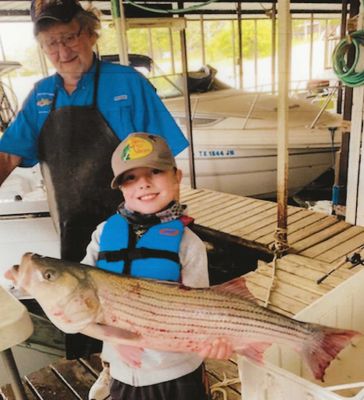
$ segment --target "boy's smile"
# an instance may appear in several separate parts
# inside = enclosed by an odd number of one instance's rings
[[[125,200],[125,207],[130,210],[139,212],[143,214],[150,214],[158,212],[164,209],[174,200],[179,200],[179,185],[182,178],[182,174],[180,170],[171,169],[164,171],[147,167],[138,167],[130,170],[124,173],[122,179],[120,187]]]

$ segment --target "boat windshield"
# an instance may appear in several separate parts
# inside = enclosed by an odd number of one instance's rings
[[[200,69],[200,70],[188,73],[188,87],[191,94],[196,93],[202,93],[231,88],[230,86],[222,82],[215,77],[217,71],[211,67],[205,66]],[[181,72],[177,74],[161,75],[148,78],[149,80],[156,89],[159,96],[163,99],[179,97],[183,95],[183,76]]]

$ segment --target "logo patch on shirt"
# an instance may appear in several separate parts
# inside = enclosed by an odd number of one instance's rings
[[[179,234],[179,230],[178,229],[168,228],[163,228],[158,232],[162,235],[169,236],[177,236]]]
[[[125,95],[119,95],[114,97],[114,101],[116,101],[127,100],[128,98],[128,96],[124,94]]]
[[[42,98],[38,100],[36,104],[38,105],[36,106],[42,107],[47,106],[52,104],[52,99],[46,98]]]

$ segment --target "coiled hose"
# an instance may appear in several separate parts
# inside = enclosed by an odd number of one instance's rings
[[[340,41],[335,48],[333,53],[332,58],[333,69],[338,78],[347,86],[351,87],[355,87],[360,86],[364,84],[364,68],[360,71],[356,71],[360,57],[360,46],[364,46],[364,30],[359,30],[352,33],[348,36]],[[350,67],[347,63],[347,57],[349,50],[353,48],[354,45],[355,54],[354,61]]]

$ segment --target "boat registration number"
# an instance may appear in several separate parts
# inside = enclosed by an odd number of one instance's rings
[[[235,154],[235,150],[231,149],[224,150],[220,150],[216,149],[217,150],[199,150],[198,153],[199,157],[225,157],[234,156]]]

